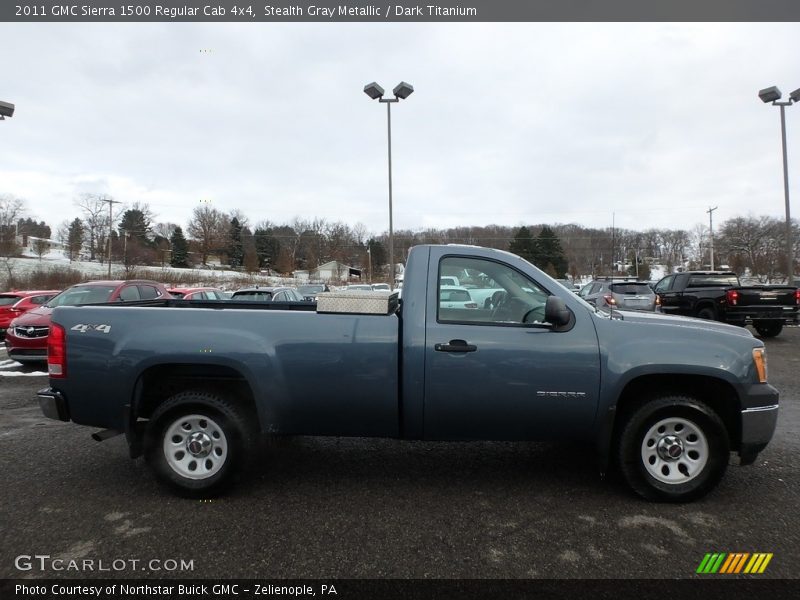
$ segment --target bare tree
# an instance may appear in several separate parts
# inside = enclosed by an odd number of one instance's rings
[[[83,215],[82,221],[85,227],[91,260],[95,260],[99,254],[101,262],[104,257],[104,250],[109,229],[113,229],[114,224],[118,221],[119,216],[115,216],[113,223],[109,224],[109,216],[108,201],[113,199],[109,196],[104,194],[82,193],[74,204],[80,209]],[[116,214],[121,216],[121,210]]]
[[[151,228],[156,237],[161,237],[169,240],[172,236],[175,231],[178,227],[178,225],[174,223],[157,223]]]
[[[25,204],[22,199],[9,195],[0,195],[0,262],[7,272],[9,281],[13,281],[13,264],[10,259],[20,253],[20,248],[17,241],[16,228],[19,217],[25,212]]]
[[[187,228],[188,235],[197,242],[202,256],[202,263],[206,265],[209,254],[218,250],[225,241],[228,223],[225,214],[212,207],[204,205],[195,208]]]

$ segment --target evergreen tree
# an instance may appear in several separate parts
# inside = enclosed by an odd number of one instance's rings
[[[254,233],[256,254],[257,255],[260,268],[275,268],[279,258],[281,248],[280,242],[275,236],[272,228],[265,229],[257,228]]]
[[[244,258],[244,251],[242,239],[242,227],[238,219],[235,217],[230,220],[228,248],[227,246],[228,261],[230,266],[235,269],[242,266]]]
[[[171,237],[170,242],[172,250],[170,265],[177,268],[188,268],[188,243],[180,227],[176,227]]]
[[[79,256],[83,244],[84,234],[84,229],[82,221],[78,218],[77,218],[69,224],[67,243],[67,247],[70,261]]]
[[[148,246],[151,244],[147,237],[150,232],[151,226],[150,220],[142,210],[136,208],[127,210],[123,213],[119,228],[123,236],[126,232],[130,239],[134,239],[138,241],[143,245]]]
[[[367,247],[369,251],[373,274],[381,272],[383,266],[387,263],[388,259],[387,252],[383,244],[379,241],[371,237],[367,242]]]
[[[522,225],[515,235],[509,246],[509,252],[517,255],[533,264],[537,264],[540,254],[538,244],[536,239],[532,237],[530,230],[526,227]]]
[[[563,278],[567,274],[568,266],[567,260],[559,239],[550,227],[545,225],[540,232],[537,240],[539,253],[537,266],[557,278]]]

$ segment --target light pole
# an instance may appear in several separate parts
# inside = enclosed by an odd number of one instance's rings
[[[710,262],[711,270],[713,271],[715,266],[714,261],[714,245],[713,230],[713,226],[712,213],[719,207],[710,207],[708,211],[706,211],[709,215],[709,222],[710,244]]]
[[[364,87],[364,91],[369,97],[387,105],[388,158],[389,202],[389,243],[390,289],[394,290],[394,271],[395,267],[394,262],[393,218],[392,197],[392,171],[391,148],[391,104],[406,98],[413,93],[414,89],[412,85],[402,81],[393,89],[394,99],[383,99],[384,90],[381,86],[374,82],[368,84]]]
[[[785,205],[786,227],[787,283],[791,284],[794,278],[794,270],[793,249],[788,178],[788,166],[785,119],[785,107],[790,106],[796,102],[800,102],[800,87],[791,93],[788,101],[780,102],[781,92],[775,85],[768,88],[760,90],[758,94],[760,99],[765,103],[770,103],[774,106],[780,106],[783,163],[783,170]]]
[[[15,109],[15,105],[11,103],[0,101],[0,120],[4,120],[7,117],[12,117]]]

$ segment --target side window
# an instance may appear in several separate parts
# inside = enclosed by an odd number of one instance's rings
[[[507,264],[483,259],[463,257],[445,257],[440,261],[439,272],[463,272],[468,274],[472,282],[469,287],[448,285],[448,278],[437,278],[437,296],[438,300],[437,317],[439,322],[471,322],[485,324],[516,324],[544,322],[544,308],[549,294],[535,282]]]
[[[160,295],[159,291],[155,287],[147,285],[138,286],[141,299],[154,299],[159,297]]]
[[[222,299],[218,296],[217,292],[209,290],[205,292],[206,299],[215,300]]]
[[[280,293],[274,295],[273,301],[279,302],[283,302],[288,301],[287,295],[286,292],[278,292]]]
[[[42,295],[44,296],[35,296],[30,298],[30,302],[35,305],[40,305],[45,303],[48,299],[52,297],[53,296]]]
[[[129,301],[140,300],[140,295],[137,286],[131,286],[127,286],[122,289],[119,295],[119,299],[122,301]]]
[[[592,283],[588,283],[581,288],[579,292],[579,297],[584,298],[591,293],[591,288],[592,290],[593,285]]]
[[[665,292],[669,290],[676,275],[670,275],[659,282],[656,286],[654,291],[657,293],[661,293]]]
[[[602,283],[596,282],[592,285],[591,291],[588,293],[593,294],[599,293],[602,289]]]

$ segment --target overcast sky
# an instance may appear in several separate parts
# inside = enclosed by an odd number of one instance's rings
[[[758,89],[778,84],[785,96],[800,85],[797,24],[209,24],[0,24],[0,100],[17,104],[15,116],[0,123],[0,192],[26,199],[28,215],[54,226],[79,214],[73,200],[82,192],[108,193],[121,202],[148,202],[159,220],[184,224],[202,198],[221,210],[241,209],[252,223],[318,217],[363,225],[376,234],[388,229],[386,109],[361,92],[366,83],[376,80],[388,91],[402,79],[414,85],[414,95],[392,108],[395,229],[541,222],[609,226],[643,229],[651,227],[688,228],[707,220],[707,207],[716,205],[715,224],[741,214],[784,216],[779,110],[759,102]],[[788,109],[790,185],[795,199],[800,187],[800,107]]]

